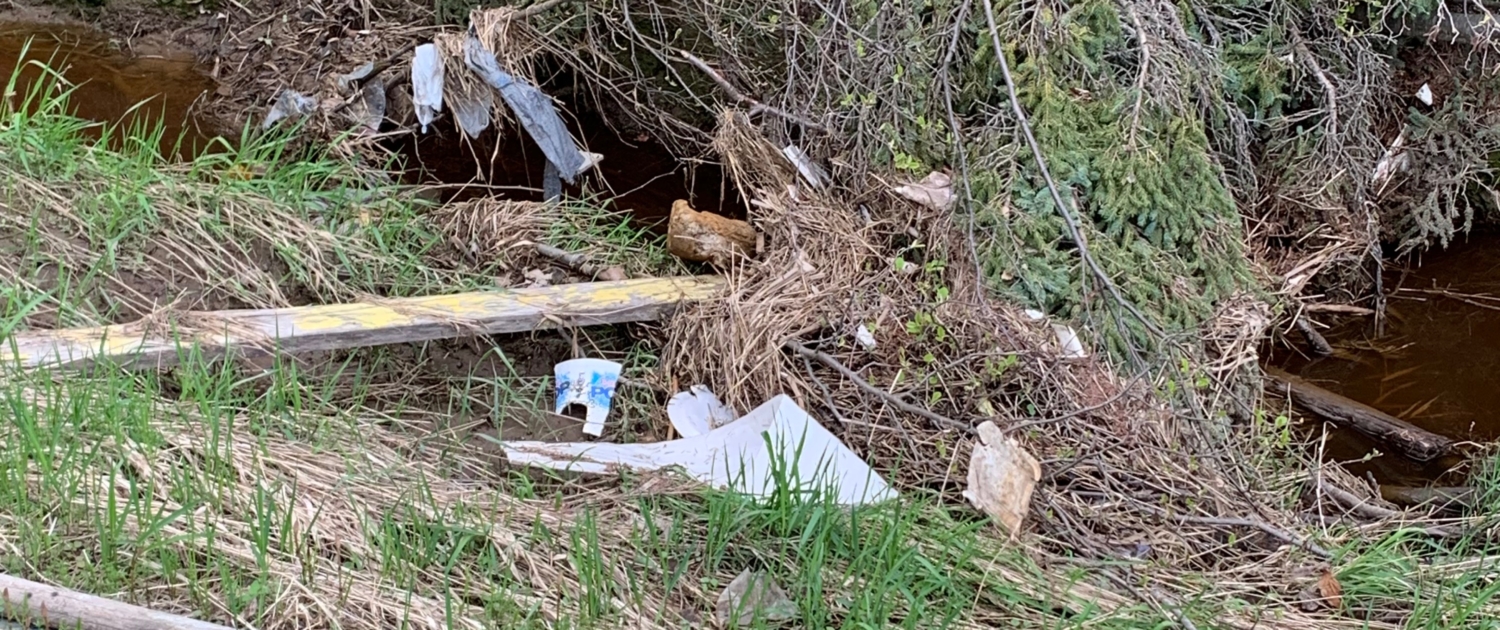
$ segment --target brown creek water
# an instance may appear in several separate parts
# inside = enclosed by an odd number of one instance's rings
[[[205,150],[214,134],[210,127],[192,114],[192,106],[214,89],[214,83],[197,69],[192,54],[182,51],[138,51],[135,55],[122,52],[106,34],[82,26],[15,22],[0,22],[0,81],[16,76],[15,97],[17,104],[44,74],[42,63],[56,71],[73,91],[68,101],[69,113],[79,118],[105,124],[163,124],[162,153],[180,158]],[[179,150],[175,150],[180,137],[183,141]],[[99,128],[91,130],[97,138]]]
[[[1372,317],[1318,318],[1333,327],[1323,332],[1335,350],[1334,357],[1309,357],[1298,333],[1289,335],[1298,348],[1275,347],[1269,361],[1320,386],[1456,440],[1482,442],[1500,438],[1500,233],[1470,235],[1442,251],[1429,252],[1409,266],[1390,266],[1383,280],[1389,294],[1385,334],[1376,336]],[[1383,482],[1413,486],[1432,481],[1454,484],[1463,482],[1448,470],[1457,462],[1451,458],[1423,465],[1405,459],[1350,431],[1331,430],[1325,457],[1349,463],[1377,449],[1386,454],[1349,466],[1358,474],[1369,473]]]

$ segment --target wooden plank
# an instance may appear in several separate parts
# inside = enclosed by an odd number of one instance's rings
[[[244,356],[340,349],[431,340],[483,334],[501,334],[553,328],[649,321],[663,318],[683,302],[708,298],[724,284],[719,276],[656,278],[574,284],[537,288],[383,300],[376,302],[309,306],[279,309],[243,310],[180,313],[169,322],[145,321],[102,327],[18,333],[0,345],[0,356],[25,369],[47,366],[81,369],[101,360],[136,369],[166,367],[177,363],[185,350],[206,358],[217,358],[233,352]]]
[[[15,620],[43,624],[47,627],[88,630],[230,630],[228,627],[187,617],[148,609],[70,590],[39,583],[0,573],[0,598],[6,606],[1,616]]]
[[[1369,406],[1316,386],[1298,377],[1273,367],[1266,367],[1265,372],[1269,389],[1289,396],[1294,402],[1321,417],[1336,424],[1354,429],[1370,437],[1391,445],[1411,459],[1425,463],[1453,451],[1453,442],[1448,438],[1428,431]]]

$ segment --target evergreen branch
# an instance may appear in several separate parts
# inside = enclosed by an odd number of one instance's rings
[[[1070,236],[1076,243],[1081,257],[1090,270],[1118,304],[1132,314],[1150,331],[1158,336],[1165,336],[1164,332],[1121,293],[1119,289],[1091,255],[1078,220],[1063,201],[1059,188],[1051,174],[1017,94],[1017,89],[1008,65],[996,24],[991,0],[983,0],[986,13],[988,28],[1007,89],[1011,106],[1053,200],[1065,221]]]

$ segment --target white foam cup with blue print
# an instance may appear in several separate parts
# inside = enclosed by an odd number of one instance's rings
[[[621,364],[601,359],[584,358],[561,362],[555,365],[556,391],[556,413],[562,414],[568,406],[576,404],[585,405],[586,411],[584,433],[597,437],[602,434],[622,368]]]

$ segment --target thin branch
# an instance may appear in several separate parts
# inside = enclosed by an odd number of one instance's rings
[[[1329,551],[1314,543],[1264,521],[1256,519],[1224,517],[1208,517],[1173,514],[1164,509],[1143,502],[1134,502],[1133,505],[1138,509],[1182,523],[1227,527],[1243,527],[1257,529],[1288,544],[1304,548],[1309,552],[1322,558],[1328,558],[1332,555]]]
[[[793,341],[789,341],[783,346],[802,357],[816,360],[844,375],[856,384],[859,388],[884,400],[902,411],[928,419],[938,424],[943,425],[972,434],[976,432],[972,426],[908,403],[895,396],[876,387],[832,356],[809,348]]]
[[[712,80],[734,101],[749,106],[749,114],[754,115],[763,112],[773,114],[812,129],[824,132],[828,131],[826,126],[799,115],[765,104],[758,100],[743,93],[729,83],[727,79],[701,59],[686,50],[674,49],[679,56],[705,74]]]
[[[1325,137],[1334,138],[1338,137],[1339,127],[1337,104],[1338,96],[1337,89],[1322,69],[1315,58],[1305,45],[1299,31],[1294,27],[1290,32],[1294,50],[1298,57],[1306,64],[1322,87],[1324,92],[1328,115],[1329,130]]]

